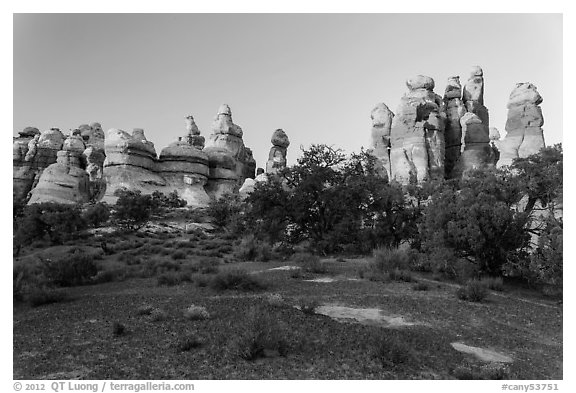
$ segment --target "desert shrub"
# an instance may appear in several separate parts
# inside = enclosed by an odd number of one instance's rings
[[[189,351],[193,349],[195,349],[203,345],[203,342],[197,335],[193,334],[188,334],[178,342],[178,349],[183,352]]]
[[[407,342],[403,340],[397,335],[389,333],[391,334],[381,334],[374,344],[373,354],[376,359],[381,363],[384,368],[392,368],[412,362],[414,358],[411,348]]]
[[[235,269],[219,273],[215,276],[213,278],[210,283],[211,288],[220,291],[229,290],[252,291],[258,291],[266,289],[266,286],[263,282],[253,275],[248,274],[245,270]]]
[[[260,305],[251,307],[248,311],[244,320],[241,321],[241,329],[240,333],[231,343],[231,350],[232,354],[248,361],[265,356],[267,351],[272,351],[282,356],[286,355],[287,343],[284,338],[284,332],[274,313],[266,307]]]
[[[136,315],[150,315],[154,309],[153,305],[145,304],[141,306],[136,310]]]
[[[171,258],[175,260],[181,260],[186,258],[186,253],[182,251],[176,251],[172,253]]]
[[[20,263],[15,263],[13,266],[13,301],[23,301],[28,293],[32,290],[40,286],[44,285],[43,278],[40,272],[36,271],[30,266]]]
[[[181,282],[192,282],[192,279],[191,272],[187,271],[181,271],[177,273],[178,280]]]
[[[414,285],[413,285],[412,289],[416,291],[427,291],[430,289],[429,285],[423,282],[419,282]]]
[[[485,285],[481,282],[477,280],[469,280],[466,284],[458,289],[456,294],[459,299],[474,302],[480,302],[484,300],[488,295],[488,291]]]
[[[406,270],[410,267],[410,259],[406,250],[402,250],[398,248],[379,247],[373,251],[373,255],[370,266],[371,270],[374,270],[384,272],[389,272],[395,269]]]
[[[213,259],[209,257],[205,258],[203,258],[195,265],[198,269],[198,271],[202,274],[215,274],[219,272],[219,262],[217,259]]]
[[[120,336],[125,334],[126,332],[126,328],[122,323],[115,321],[112,326],[112,334],[115,336]]]
[[[433,194],[430,201],[426,206],[419,227],[423,250],[428,253],[436,248],[449,248],[460,262],[469,261],[469,264],[477,265],[478,273],[493,276],[503,275],[503,267],[526,258],[530,239],[529,225],[530,221],[530,207],[522,210],[517,207],[523,195],[524,185],[514,173],[506,169],[493,169],[472,171],[460,181],[447,183]]]
[[[27,296],[28,301],[32,307],[38,307],[44,305],[56,303],[61,302],[69,298],[68,294],[64,291],[59,289],[49,288],[44,286],[40,286],[42,287],[35,288],[30,291]]]
[[[212,222],[218,227],[222,228],[235,225],[240,219],[243,205],[238,195],[232,194],[226,194],[209,203],[206,213],[212,218]]]
[[[308,253],[297,253],[292,256],[291,260],[298,264],[305,272],[322,274],[328,272],[326,265],[322,263],[319,256]]]
[[[82,215],[84,220],[86,221],[88,225],[94,228],[98,228],[103,224],[107,222],[110,217],[110,207],[105,203],[100,202],[88,206]]]
[[[299,304],[299,308],[303,313],[308,315],[312,315],[316,314],[316,309],[318,308],[319,304],[318,300],[312,299],[302,299]]]
[[[100,270],[92,279],[92,283],[99,284],[110,282],[117,281],[122,281],[126,280],[128,273],[125,268],[117,268],[113,269]]]
[[[59,286],[73,286],[86,284],[91,282],[92,278],[98,273],[98,268],[92,255],[81,252],[74,252],[73,254],[61,257],[54,260],[46,259],[42,259],[42,264],[43,272],[48,281],[53,284]]]
[[[272,253],[271,246],[266,242],[257,239],[252,233],[248,235],[243,237],[237,249],[236,254],[237,258],[243,261],[258,261],[265,262],[269,261],[272,257]]]
[[[142,195],[140,190],[135,191],[123,189],[119,189],[115,191],[114,195],[118,197],[116,204],[114,207],[113,218],[117,225],[128,231],[136,231],[145,225],[150,218],[153,210],[155,206],[150,195]]]
[[[388,272],[388,276],[390,280],[395,281],[408,282],[412,282],[416,281],[408,270],[398,269],[396,268]]]
[[[151,196],[153,205],[156,210],[161,209],[166,209],[181,208],[186,206],[187,204],[186,200],[180,198],[177,191],[175,190],[167,195],[166,195],[158,191],[154,191]]]
[[[498,365],[478,365],[466,363],[453,368],[450,373],[458,380],[506,380],[513,379],[508,368],[509,367]]]
[[[202,287],[206,287],[210,284],[211,280],[205,276],[201,275],[196,275],[192,277],[192,281],[199,287],[204,288]]]
[[[485,277],[481,279],[480,278],[480,283],[487,288],[496,291],[503,291],[503,281],[502,277]]]
[[[157,285],[160,286],[174,286],[180,284],[181,280],[179,274],[178,274],[174,272],[167,272],[162,274],[157,277]]]
[[[202,306],[192,305],[191,304],[184,312],[184,317],[189,320],[204,320],[210,318],[210,315],[206,308]]]
[[[286,306],[286,302],[282,295],[277,293],[269,293],[265,298],[267,304],[273,307],[282,307]]]
[[[62,244],[64,241],[76,238],[80,232],[87,227],[87,223],[83,218],[81,214],[81,207],[74,205],[66,205],[54,203],[43,203],[25,206],[15,222],[14,241],[17,256],[21,247],[31,244],[34,240],[48,237],[53,244]]]
[[[168,318],[168,314],[163,310],[159,308],[155,308],[149,313],[151,321],[155,322],[162,321],[166,320]]]

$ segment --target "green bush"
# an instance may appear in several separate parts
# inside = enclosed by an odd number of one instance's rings
[[[157,277],[157,285],[160,286],[173,286],[177,285],[181,283],[181,280],[180,275],[174,272],[167,272],[162,274]]]
[[[487,288],[496,291],[503,291],[503,281],[502,277],[485,277],[480,280],[480,283],[486,287]]]
[[[32,307],[38,307],[44,305],[56,303],[64,301],[69,298],[68,294],[64,290],[49,288],[42,286],[41,287],[32,289],[27,297],[28,301]]]
[[[417,282],[412,288],[413,290],[418,291],[427,291],[430,289],[429,285],[423,282]]]
[[[110,217],[110,210],[109,206],[105,203],[100,202],[95,204],[89,205],[83,213],[82,216],[90,227],[97,228],[108,221]]]
[[[42,259],[42,264],[43,272],[49,283],[59,286],[67,287],[87,284],[91,282],[98,272],[98,267],[94,261],[93,256],[80,251],[75,251],[73,254],[53,260],[47,259]]]
[[[300,266],[302,270],[306,272],[311,273],[323,274],[328,272],[327,266],[320,260],[319,256],[309,253],[305,253],[301,252],[299,253],[295,253],[290,259]]]
[[[254,360],[260,357],[265,357],[268,351],[277,353],[278,355],[285,356],[287,349],[287,343],[284,337],[284,332],[272,310],[263,306],[253,306],[247,313],[246,318],[240,322],[242,324],[240,334],[231,342],[231,350],[233,354],[245,360],[250,361]]]
[[[245,270],[236,269],[220,273],[213,277],[210,283],[210,287],[218,291],[230,290],[249,291],[258,291],[266,289],[266,285],[253,275],[248,274]]]
[[[243,237],[237,249],[236,254],[237,258],[243,261],[256,261],[265,262],[269,261],[272,257],[272,253],[271,246],[267,243],[263,241],[257,239],[252,233],[248,235]]]
[[[299,305],[299,307],[302,312],[307,315],[315,315],[316,311],[319,306],[320,305],[318,301],[314,299],[302,299],[302,300]]]
[[[178,349],[183,352],[190,351],[190,350],[198,348],[203,345],[203,341],[196,335],[190,334],[180,340],[178,344]]]
[[[112,334],[115,336],[120,336],[125,334],[126,332],[126,328],[122,323],[115,321],[112,326]]]
[[[376,341],[374,344],[374,357],[380,362],[384,368],[394,368],[405,364],[412,363],[414,359],[414,355],[410,346],[396,334],[382,334]]]
[[[172,253],[171,258],[175,260],[181,260],[186,258],[186,253],[182,251],[176,251]]]
[[[477,280],[469,280],[465,285],[460,287],[457,291],[457,296],[459,299],[474,302],[482,302],[488,295],[488,291],[485,285],[481,282]]]
[[[416,281],[408,270],[403,270],[395,268],[387,273],[390,280],[395,281],[408,282],[412,282]]]
[[[396,248],[380,247],[372,251],[374,252],[370,266],[371,270],[382,272],[389,272],[396,269],[401,270],[407,270],[410,266],[410,259],[407,251]]]
[[[498,365],[476,365],[465,363],[454,368],[450,373],[458,380],[507,380],[516,379],[511,376],[510,370],[506,366]]]

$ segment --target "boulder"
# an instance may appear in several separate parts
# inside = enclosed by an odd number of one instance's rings
[[[526,157],[532,154],[538,153],[545,145],[543,129],[544,120],[540,106],[543,100],[537,89],[533,84],[528,82],[524,83],[518,83],[512,91],[507,105],[508,109],[508,114],[505,128],[507,133],[504,139],[499,142],[500,158],[497,165],[502,166],[511,165],[514,159],[520,157]]]

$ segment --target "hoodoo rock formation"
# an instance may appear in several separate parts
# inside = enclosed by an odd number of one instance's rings
[[[132,135],[122,130],[112,128],[107,133],[105,141],[105,150],[106,158],[104,164],[104,175],[106,182],[106,189],[103,201],[114,204],[117,198],[114,194],[117,189],[124,188],[132,190],[139,190],[145,194],[152,194],[157,188],[166,186],[166,181],[156,173],[156,152],[153,143],[147,140],[142,129],[134,129]]]
[[[460,157],[462,140],[462,127],[459,121],[466,112],[466,108],[462,100],[462,88],[458,76],[449,77],[444,96],[444,101],[446,109],[446,114],[447,120],[445,130],[445,141],[446,145],[445,152],[445,171],[447,179],[453,177],[453,170],[457,162]]]
[[[79,133],[73,133],[64,142],[61,150],[57,152],[57,161],[44,169],[40,175],[38,183],[35,188],[31,191],[30,204],[49,202],[68,204],[83,203],[88,202],[90,198],[89,176],[85,169],[85,160],[83,153],[85,149],[85,145],[82,138]]]
[[[256,164],[251,150],[244,145],[242,128],[233,122],[231,108],[223,103],[212,123],[211,132],[206,141],[191,115],[185,118],[186,133],[161,151],[158,157],[153,143],[147,140],[142,129],[136,128],[131,134],[113,127],[105,135],[99,123],[82,124],[65,137],[57,127],[41,132],[36,127],[25,127],[13,141],[13,195],[15,199],[28,199],[28,203],[50,202],[73,203],[102,200],[109,203],[116,203],[115,191],[124,188],[148,194],[158,191],[167,194],[175,191],[193,207],[207,206],[209,202],[227,193],[239,193],[244,198],[253,191],[258,182],[264,182],[287,166],[287,150],[290,144],[287,134],[281,128],[274,131],[265,171],[260,167],[256,177]],[[443,98],[434,93],[435,83],[431,77],[419,75],[406,81],[408,91],[401,99],[395,114],[382,102],[371,111],[371,153],[376,159],[377,169],[383,178],[404,184],[424,182],[428,179],[465,177],[470,170],[511,164],[514,159],[536,153],[545,145],[542,127],[544,122],[540,106],[542,98],[532,83],[518,83],[509,97],[505,139],[501,139],[498,129],[489,126],[489,113],[484,103],[484,78],[482,69],[475,65],[463,87],[458,76],[449,77]]]
[[[504,139],[500,144],[501,154],[498,166],[510,165],[514,159],[519,157],[523,158],[536,153],[545,146],[544,136],[542,128],[544,121],[540,105],[543,100],[536,87],[530,83],[518,83],[511,93],[507,106],[508,110],[507,122],[505,128],[507,133]]]
[[[484,168],[494,165],[494,155],[493,148],[490,144],[489,131],[489,116],[487,108],[484,105],[484,83],[483,72],[480,67],[475,66],[472,70],[469,78],[463,89],[463,101],[467,112],[460,119],[460,123],[462,132],[461,141],[460,155],[451,173],[452,177],[460,177],[466,174],[470,170]]]
[[[408,80],[406,84],[409,90],[402,98],[392,122],[390,134],[390,146],[391,178],[405,184],[412,182],[420,183],[430,178],[444,177],[444,165],[445,145],[444,128],[446,117],[444,104],[440,96],[432,92],[435,86],[433,78],[419,75],[414,78]]]
[[[378,172],[381,176],[387,179],[391,179],[390,145],[390,141],[392,121],[394,117],[394,113],[383,103],[379,103],[371,112],[372,127],[371,134],[371,148],[370,153],[375,156],[377,160]]]
[[[243,133],[241,127],[233,123],[231,110],[228,105],[224,104],[219,109],[217,115],[212,124],[212,133],[209,137],[204,152],[209,156],[209,179],[206,188],[209,195],[214,198],[218,198],[227,193],[236,193],[243,183],[245,178],[254,178],[255,174],[256,164],[251,150],[245,147],[242,137]]]
[[[25,198],[28,194],[37,184],[44,169],[56,162],[58,152],[62,148],[65,138],[58,128],[52,128],[39,134],[37,129],[32,127],[28,127],[20,133],[18,138],[15,139],[13,147],[14,154],[13,167],[13,198]]]
[[[157,167],[159,173],[166,181],[166,189],[161,191],[167,193],[176,191],[180,197],[187,201],[188,206],[196,207],[205,206],[210,202],[210,198],[204,188],[207,182],[209,173],[208,159],[208,155],[194,145],[194,141],[184,141],[180,140],[171,144],[162,150],[159,159]]]
[[[285,132],[281,129],[274,130],[271,140],[273,146],[270,150],[268,160],[266,164],[266,174],[276,174],[281,170],[286,167],[287,159],[287,149],[290,144],[289,138]]]

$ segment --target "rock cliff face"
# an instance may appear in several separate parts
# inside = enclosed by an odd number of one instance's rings
[[[44,169],[56,162],[58,150],[59,152],[63,145],[65,137],[58,128],[52,128],[39,134],[38,129],[31,127],[26,127],[14,141],[13,148],[13,198],[26,198],[29,193],[37,184]]]
[[[391,178],[405,184],[413,182],[419,183],[431,178],[444,177],[444,164],[445,146],[444,127],[446,119],[444,104],[440,96],[434,93],[434,80],[429,77],[420,75],[407,81],[406,84],[409,90],[402,98],[392,122],[390,136],[390,146]]]
[[[270,150],[268,160],[266,164],[266,174],[275,174],[286,167],[287,159],[287,149],[290,144],[289,138],[285,132],[281,129],[274,130],[271,140],[273,146]]]
[[[66,139],[63,144],[62,150],[57,152],[57,160],[41,172],[37,186],[32,190],[29,204],[47,202],[51,202],[67,204],[82,203],[88,202],[90,198],[89,176],[85,170],[85,162],[83,154],[85,147],[83,140],[79,134],[73,134]]]
[[[504,139],[500,144],[501,155],[497,166],[510,165],[514,158],[525,157],[536,153],[545,146],[543,131],[541,127],[544,123],[542,112],[540,105],[543,100],[536,87],[530,83],[518,83],[511,94],[508,103],[508,115],[505,128],[507,133]]]

